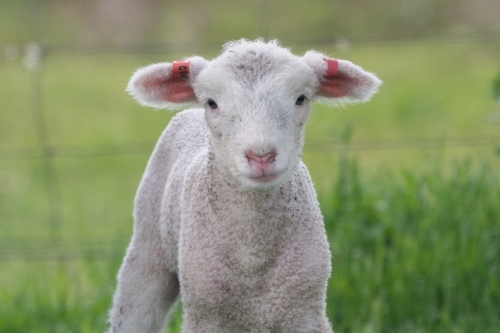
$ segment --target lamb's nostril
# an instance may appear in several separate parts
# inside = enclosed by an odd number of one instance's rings
[[[273,163],[275,161],[276,153],[277,152],[272,151],[266,154],[261,157],[263,163]]]

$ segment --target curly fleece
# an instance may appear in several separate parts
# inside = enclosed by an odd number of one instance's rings
[[[180,297],[183,305],[182,333],[210,333],[235,332],[276,333],[283,332],[332,333],[331,326],[326,316],[326,288],[331,269],[329,246],[315,191],[307,170],[300,158],[303,141],[303,130],[309,110],[309,100],[316,98],[334,100],[367,101],[381,83],[375,76],[346,61],[339,61],[339,76],[329,81],[322,77],[325,68],[324,55],[310,51],[301,58],[293,55],[275,42],[242,41],[227,44],[221,56],[209,62],[198,56],[190,58],[192,69],[188,81],[173,80],[171,63],[155,64],[139,70],[132,78],[128,90],[140,103],[157,107],[170,107],[174,104],[201,103],[203,107],[183,111],[173,118],[161,136],[149,161],[135,198],[133,236],[118,275],[118,285],[109,315],[110,333],[161,333],[168,313]],[[274,156],[264,163],[260,156]]]

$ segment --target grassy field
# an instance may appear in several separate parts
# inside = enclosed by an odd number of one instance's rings
[[[329,291],[330,302],[329,309],[331,317],[340,332],[499,332],[500,272],[499,268],[500,244],[500,210],[498,204],[500,197],[498,173],[487,164],[476,164],[468,160],[457,163],[445,173],[440,167],[432,166],[419,171],[409,170],[396,174],[384,174],[370,181],[364,180],[355,161],[341,160],[341,171],[332,196],[323,206],[332,246],[334,269]]]
[[[328,290],[328,314],[337,332],[500,332],[500,185],[499,173],[488,162],[478,163],[467,160],[456,163],[449,171],[437,166],[427,167],[417,171],[388,172],[371,179],[366,179],[354,159],[342,156],[331,196],[320,198],[333,256],[333,271]],[[105,330],[106,313],[115,284],[114,277],[119,266],[123,249],[118,246],[108,260],[96,260],[94,251],[86,255],[84,250],[80,259],[35,261],[14,259],[0,263],[0,332],[96,332]],[[170,332],[179,332],[181,314],[177,309],[170,324]]]
[[[340,50],[330,46],[317,46],[322,51],[340,58],[347,58],[380,76],[385,84],[370,103],[337,109],[315,105],[307,128],[304,158],[318,190],[333,255],[333,272],[328,289],[328,313],[336,331],[348,333],[409,332],[500,332],[500,123],[490,120],[499,110],[491,95],[492,82],[500,69],[498,43],[472,44],[421,43],[405,45],[358,47]],[[49,56],[44,60],[40,106],[46,117],[48,140],[56,153],[52,159],[55,176],[50,181],[51,201],[47,194],[47,162],[39,157],[19,157],[17,148],[38,147],[40,133],[32,105],[32,73],[23,68],[21,60],[0,62],[0,207],[0,332],[102,332],[122,255],[131,233],[133,196],[153,144],[173,114],[138,107],[123,90],[131,73],[137,68],[153,62],[178,59],[185,55],[172,53],[166,55],[125,55]],[[431,145],[405,145],[398,149],[386,149],[383,142],[399,144],[409,138],[426,138]],[[488,139],[476,143],[455,145],[456,137]],[[177,333],[180,323],[180,314],[177,310],[170,330]],[[109,146],[131,150],[125,154],[106,153]],[[306,48],[287,44],[298,54]],[[219,51],[207,50],[202,54],[209,58]]]

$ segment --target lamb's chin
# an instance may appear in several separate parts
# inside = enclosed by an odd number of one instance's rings
[[[251,180],[255,182],[264,184],[273,182],[275,180],[279,177],[278,176],[277,174],[272,174],[274,175],[266,175],[254,177],[250,177]]]
[[[273,174],[260,176],[244,175],[242,173],[238,179],[241,185],[246,189],[250,191],[257,192],[269,192],[274,190],[282,185],[285,180],[285,175],[281,173],[282,174]]]

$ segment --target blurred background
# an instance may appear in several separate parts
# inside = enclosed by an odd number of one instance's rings
[[[385,83],[370,103],[336,108],[314,105],[306,131],[304,158],[317,189],[331,246],[333,271],[328,290],[328,315],[336,332],[500,332],[500,2],[496,0],[306,0],[192,0],[178,1],[144,0],[1,0],[0,5],[0,332],[103,332],[118,269],[132,230],[132,201],[154,143],[174,113],[142,108],[123,91],[133,71],[150,63],[177,60],[195,53],[209,59],[218,55],[224,42],[241,38],[278,39],[298,55],[312,48],[334,57],[348,59],[379,76]],[[182,310],[174,311],[169,331],[178,332]]]

